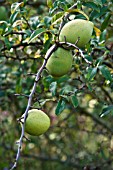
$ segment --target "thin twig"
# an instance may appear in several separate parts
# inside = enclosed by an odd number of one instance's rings
[[[61,22],[59,30],[59,35],[62,29],[65,24],[65,20],[67,19],[70,14],[68,14],[70,13],[66,14],[63,18],[62,22]],[[69,10],[71,9],[75,9],[73,8],[77,7],[77,3],[74,4],[74,5],[69,8]]]
[[[18,148],[15,161],[13,165],[10,170],[12,170],[17,167],[17,163],[19,159],[20,155],[21,147],[22,149],[22,144],[24,136],[25,127],[25,123],[28,113],[29,110],[31,106],[32,99],[36,89],[36,86],[39,80],[40,80],[40,76],[42,72],[46,65],[47,61],[53,52],[54,51],[56,50],[57,46],[57,44],[54,44],[48,51],[46,54],[45,59],[41,67],[38,71],[36,75],[33,87],[29,96],[28,103],[26,109],[24,113],[22,127],[21,134],[20,138],[18,142]]]
[[[10,47],[16,49],[16,48],[29,46],[33,46],[37,44],[40,46],[44,45],[40,42],[34,42],[36,43],[33,42],[28,44],[27,42],[23,43],[21,41],[21,43],[13,45]],[[3,51],[7,50],[7,47],[3,47],[0,51],[2,52]]]
[[[64,41],[66,42],[60,42],[58,43],[60,47],[61,45],[63,48],[63,45],[66,45],[70,47],[73,47],[79,51],[80,55],[86,62],[86,63],[91,64],[93,63],[89,61],[85,58],[85,57],[81,49],[76,46],[77,45]],[[64,48],[65,48],[65,47],[64,46]]]

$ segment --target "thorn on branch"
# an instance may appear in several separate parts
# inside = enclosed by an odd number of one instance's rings
[[[66,36],[64,36],[64,42],[67,43],[66,38]]]
[[[33,73],[32,73],[28,73],[25,75],[23,76],[30,76],[28,75],[35,76],[37,75]]]
[[[18,124],[19,123],[22,123],[23,124],[22,118],[23,120],[24,118],[25,117],[21,117],[17,119]]]
[[[17,144],[15,145],[19,145],[19,141],[14,142]]]
[[[28,141],[30,142],[31,140],[24,135],[23,138],[24,138]]]
[[[77,44],[80,40],[80,38],[79,36],[75,43],[76,46]]]
[[[13,95],[18,96],[23,96],[28,98],[29,96],[30,95],[21,94],[17,94],[19,93]]]

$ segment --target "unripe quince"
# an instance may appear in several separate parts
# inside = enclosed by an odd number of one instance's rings
[[[50,74],[54,77],[60,77],[68,73],[69,69],[70,70],[72,66],[73,57],[71,51],[64,49],[59,47],[54,53],[53,51],[53,53],[50,57],[47,62],[46,67]]]
[[[0,21],[3,20],[7,20],[7,16],[8,18],[6,8],[3,6],[1,6],[0,9]]]
[[[33,110],[29,110],[28,113],[28,117],[26,118],[25,127],[25,131],[29,134],[34,136],[38,136],[46,132],[50,126],[50,119],[43,111],[35,109],[31,109]]]
[[[79,48],[83,48],[89,41],[91,38],[93,30],[94,24],[91,22],[86,20],[80,19],[77,19],[70,21],[64,25],[64,26],[61,31],[59,36],[59,40],[63,42],[63,40],[64,42],[66,37],[66,41],[71,43],[75,44],[78,39],[79,38],[80,38],[77,44],[76,44]]]

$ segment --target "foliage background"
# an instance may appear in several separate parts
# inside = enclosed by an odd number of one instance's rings
[[[20,170],[29,169],[52,170],[54,169],[59,170],[63,169],[68,170],[109,170],[113,169],[113,137],[112,139],[113,130],[112,126],[113,122],[113,104],[112,106],[113,98],[113,30],[113,2],[108,0],[96,0],[92,1],[76,1],[77,5],[76,8],[81,10],[89,16],[89,19],[102,31],[99,38],[94,31],[90,43],[83,49],[85,56],[92,64],[90,65],[81,58],[77,52],[75,56],[72,69],[68,74],[57,80],[50,76],[46,70],[43,71],[42,76],[38,84],[32,103],[32,108],[40,108],[46,112],[51,118],[51,126],[47,133],[38,137],[34,137],[26,135],[31,141],[24,140],[22,147],[21,157],[17,169]],[[46,1],[15,1],[12,0],[8,1],[0,1],[0,6],[5,6],[7,13],[7,17],[6,21],[0,21],[0,170],[6,170],[10,168],[13,162],[17,151],[16,141],[19,139],[21,132],[21,128],[17,120],[24,112],[27,104],[27,96],[29,94],[32,87],[37,70],[41,67],[45,54],[50,46],[53,44],[60,24],[58,19],[76,2],[73,0],[48,1],[48,7]],[[86,18],[81,14],[77,12],[73,14],[75,18]],[[40,29],[44,29],[45,33],[38,34]],[[56,20],[56,25],[52,25]]]

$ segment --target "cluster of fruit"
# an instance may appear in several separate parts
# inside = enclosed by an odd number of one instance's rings
[[[59,41],[62,42],[66,42],[64,41],[74,44],[77,42],[76,46],[77,45],[80,48],[82,48],[88,43],[91,38],[92,32],[93,32],[93,28],[94,26],[92,22],[86,20],[80,19],[75,19],[77,20],[73,20],[64,25],[64,26],[61,31],[59,37]],[[70,50],[65,50],[67,49],[61,48],[59,47],[50,57],[47,63],[46,67],[50,74],[54,77],[60,77],[68,73],[69,70],[71,69],[72,65],[73,58],[72,53]]]
[[[73,20],[64,25],[64,26],[61,31],[59,37],[59,41],[62,42],[66,40],[68,42],[73,44],[77,43],[76,45],[80,48],[82,48],[88,43],[91,38],[92,32],[93,32],[93,28],[94,26],[92,22],[85,20],[79,19],[75,19],[77,20]],[[46,66],[47,69],[52,76],[57,78],[62,76],[68,73],[72,66],[73,57],[72,54],[71,50],[67,50],[63,48],[59,47],[58,47],[56,51],[52,53],[52,54],[48,60]],[[49,118],[43,111],[35,109],[33,109],[28,112],[28,116],[26,120],[25,129],[25,131],[31,135],[33,135],[37,136],[42,134],[46,132],[48,129],[50,125],[50,120]],[[79,41],[77,42],[77,41],[79,37]]]

